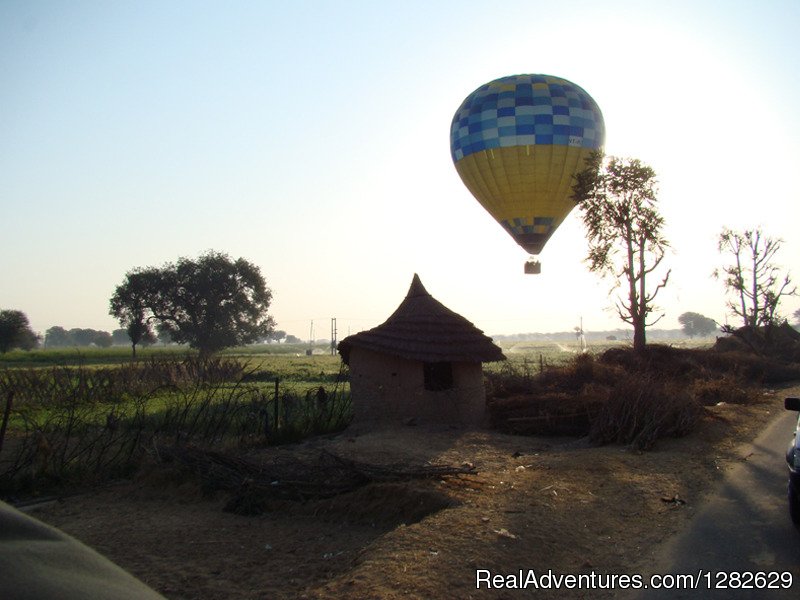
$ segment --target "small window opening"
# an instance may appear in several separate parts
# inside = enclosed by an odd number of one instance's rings
[[[444,391],[454,388],[454,383],[452,363],[448,362],[426,362],[423,364],[424,374],[424,386],[427,391]]]

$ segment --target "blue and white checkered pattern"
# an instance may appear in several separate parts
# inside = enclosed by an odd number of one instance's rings
[[[546,75],[516,75],[495,80],[479,88],[466,98],[454,116],[451,127],[451,154],[455,162],[472,153],[495,148],[525,145],[563,145],[597,149],[603,145],[605,132],[602,115],[597,104],[582,88],[564,79]]]

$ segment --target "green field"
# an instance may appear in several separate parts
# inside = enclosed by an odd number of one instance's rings
[[[122,475],[130,472],[165,444],[193,444],[219,449],[279,444],[342,429],[349,423],[351,411],[347,375],[338,356],[292,352],[281,354],[238,349],[205,361],[181,348],[149,349],[132,360],[129,349],[44,350],[8,354],[0,358],[0,406],[5,424],[4,435],[0,436],[0,495],[28,493]]]
[[[4,366],[34,366],[57,365],[109,365],[129,362],[133,359],[131,348],[127,346],[113,346],[109,348],[85,347],[73,348],[38,349],[30,351],[14,350],[0,355],[0,369]],[[263,344],[229,349],[220,353],[221,356],[270,356],[274,355],[300,357],[304,356],[309,348],[308,344]],[[154,346],[137,348],[137,360],[152,358],[178,358],[196,354],[196,352],[184,346]],[[313,351],[313,357],[331,356],[328,348],[316,345]]]

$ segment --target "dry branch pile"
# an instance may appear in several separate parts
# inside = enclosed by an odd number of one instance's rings
[[[608,399],[590,422],[589,439],[595,443],[628,443],[634,448],[641,450],[652,448],[658,439],[666,437],[681,437],[691,432],[703,415],[703,407],[686,387],[651,376],[636,376],[628,375],[621,378],[610,392]]]
[[[242,514],[261,514],[275,501],[304,501],[329,498],[355,490],[370,483],[380,483],[427,479],[437,479],[476,473],[474,466],[467,464],[460,466],[429,464],[419,466],[370,464],[343,458],[323,450],[313,459],[304,460],[295,456],[283,455],[266,462],[258,462],[192,446],[158,446],[158,453],[162,460],[177,463],[198,475],[206,489],[231,491],[235,493],[225,510]]]
[[[744,404],[753,400],[752,384],[757,383],[783,381],[800,377],[800,366],[753,355],[702,350],[687,350],[652,344],[642,354],[623,348],[610,349],[598,358],[581,354],[571,363],[562,367],[552,367],[535,377],[503,373],[489,375],[488,404],[493,426],[510,433],[529,435],[571,435],[586,436],[595,443],[627,443],[640,450],[651,448],[659,438],[683,436],[691,432],[704,416],[704,407],[720,402]]]

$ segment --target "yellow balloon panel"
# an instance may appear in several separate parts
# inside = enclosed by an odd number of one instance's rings
[[[531,254],[538,254],[550,236],[575,206],[575,202],[571,199],[574,174],[582,169],[593,150],[588,148],[559,145],[530,145],[495,148],[473,153],[456,162],[456,169],[465,185],[484,207],[512,236],[524,248]]]
[[[601,112],[595,101],[580,87],[562,78],[540,74],[522,74],[503,77],[479,87],[462,102],[451,121],[450,142],[451,157],[461,178],[472,193],[519,244],[530,253],[537,254],[574,206],[571,195],[574,174],[584,167],[586,158],[603,147],[605,128]]]

